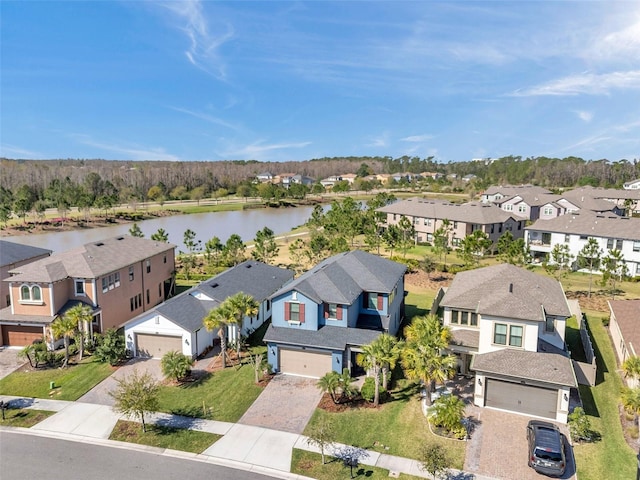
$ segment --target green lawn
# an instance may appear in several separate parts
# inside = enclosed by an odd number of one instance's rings
[[[254,372],[251,365],[246,364],[238,368],[232,366],[209,375],[200,381],[179,386],[162,386],[159,393],[160,411],[177,414],[229,422],[237,422],[262,391],[262,388],[254,383]]]
[[[4,426],[29,428],[44,420],[56,412],[31,409],[7,409],[5,412],[5,420],[0,420],[0,426]]]
[[[590,416],[592,427],[602,434],[602,440],[596,443],[575,445],[574,449],[578,473],[578,477],[582,480],[599,480],[605,478],[609,480],[627,480],[635,477],[636,467],[635,453],[625,442],[618,413],[618,407],[622,382],[616,370],[616,358],[607,332],[601,321],[602,316],[607,316],[599,311],[598,315],[588,312],[588,323],[595,346],[598,368],[597,386],[591,388],[580,385],[580,392],[586,413]]]
[[[96,385],[113,373],[114,369],[107,364],[95,361],[89,356],[79,364],[73,364],[65,369],[56,368],[14,372],[0,381],[0,394],[15,396],[31,397],[75,401]],[[51,381],[55,382],[55,388],[51,391],[50,386]]]
[[[215,434],[185,429],[179,429],[154,425],[147,425],[146,432],[142,432],[142,424],[135,422],[119,420],[108,439],[113,440],[183,451],[195,453],[201,453],[218,440],[221,436]]]
[[[394,400],[383,404],[378,408],[360,408],[337,413],[330,413],[321,409],[316,409],[305,431],[307,435],[312,425],[320,421],[323,416],[332,418],[337,429],[336,442],[381,452],[386,454],[418,459],[421,446],[426,443],[440,443],[446,447],[451,456],[454,468],[463,469],[466,443],[435,436],[429,431],[426,419],[422,413],[415,385],[403,381],[405,387],[392,392]]]
[[[326,464],[322,465],[321,455],[303,450],[298,449],[294,449],[292,457],[291,472],[297,474],[320,480],[334,480],[340,478],[350,478],[350,468],[344,466],[342,462],[329,456],[325,457]],[[380,480],[389,478],[389,470],[365,465],[361,465],[353,470],[354,478]],[[408,480],[421,478],[405,474],[401,474],[398,478]]]

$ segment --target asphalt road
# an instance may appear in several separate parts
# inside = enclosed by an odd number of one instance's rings
[[[215,480],[239,480],[243,479],[274,480],[272,477],[203,462],[136,450],[94,445],[26,434],[0,430],[0,479],[5,480],[43,479],[88,480],[107,480],[131,478],[138,480],[181,480],[188,478]]]

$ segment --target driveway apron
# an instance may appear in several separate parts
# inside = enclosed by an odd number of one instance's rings
[[[0,347],[0,379],[4,378],[19,368],[26,363],[23,359],[20,359],[18,355],[21,349],[14,348]]]
[[[162,380],[161,365],[160,360],[143,358],[138,357],[129,361],[129,362],[121,367],[110,376],[97,385],[78,400],[79,402],[104,405],[113,406],[115,401],[108,393],[117,388],[118,384],[116,380],[124,378],[136,371],[140,374],[149,373],[158,380]]]
[[[321,390],[317,388],[317,379],[280,374],[275,376],[249,409],[245,413],[238,423],[242,424],[267,428],[298,434],[302,433],[310,419],[322,396]]]

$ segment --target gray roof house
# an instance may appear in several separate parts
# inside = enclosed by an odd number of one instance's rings
[[[610,317],[609,330],[619,363],[621,364],[631,357],[636,356],[640,356],[640,299],[634,299],[630,300],[609,300],[608,304],[610,312]],[[637,378],[627,378],[627,383],[633,387],[637,387],[640,383]]]
[[[209,311],[217,307],[227,298],[240,292],[250,295],[260,304],[258,314],[255,318],[244,318],[239,334],[246,337],[271,317],[271,303],[269,298],[274,292],[293,279],[292,271],[253,260],[248,260],[223,272],[172,298],[128,322],[125,326],[125,335],[128,349],[136,356],[162,357],[168,351],[175,350],[195,358],[213,345],[217,338],[217,331],[207,331],[203,325],[203,320]],[[238,330],[230,325],[227,337],[231,342],[237,340]]]
[[[555,280],[509,264],[502,264],[458,273],[438,303],[444,324],[452,330],[453,338],[449,348],[458,358],[459,372],[465,374],[475,373],[474,404],[489,407],[567,422],[569,390],[576,386],[573,366],[565,347],[565,332],[566,320],[571,314],[562,286]]]
[[[10,306],[10,302],[9,287],[7,283],[1,281],[9,276],[9,271],[20,266],[49,256],[53,252],[50,250],[31,246],[4,240],[0,241],[0,309]]]
[[[272,295],[273,309],[272,322],[263,338],[268,347],[268,361],[276,372],[319,378],[331,370],[340,372],[345,368],[356,369],[355,356],[362,345],[368,344],[384,332],[396,335],[404,315],[404,276],[407,266],[361,251],[357,250],[336,255],[322,262]]]

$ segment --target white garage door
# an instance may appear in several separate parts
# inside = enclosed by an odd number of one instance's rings
[[[145,334],[138,333],[136,336],[136,350],[137,356],[160,358],[166,353],[170,351],[177,351],[182,353],[182,337],[161,335]]]
[[[558,391],[554,389],[550,389],[501,381],[494,379],[487,379],[486,384],[486,406],[548,418],[556,419]]]
[[[301,350],[296,350],[280,349],[280,365],[279,372],[310,377],[319,378],[332,370],[332,357],[331,353],[324,353],[312,352]]]

